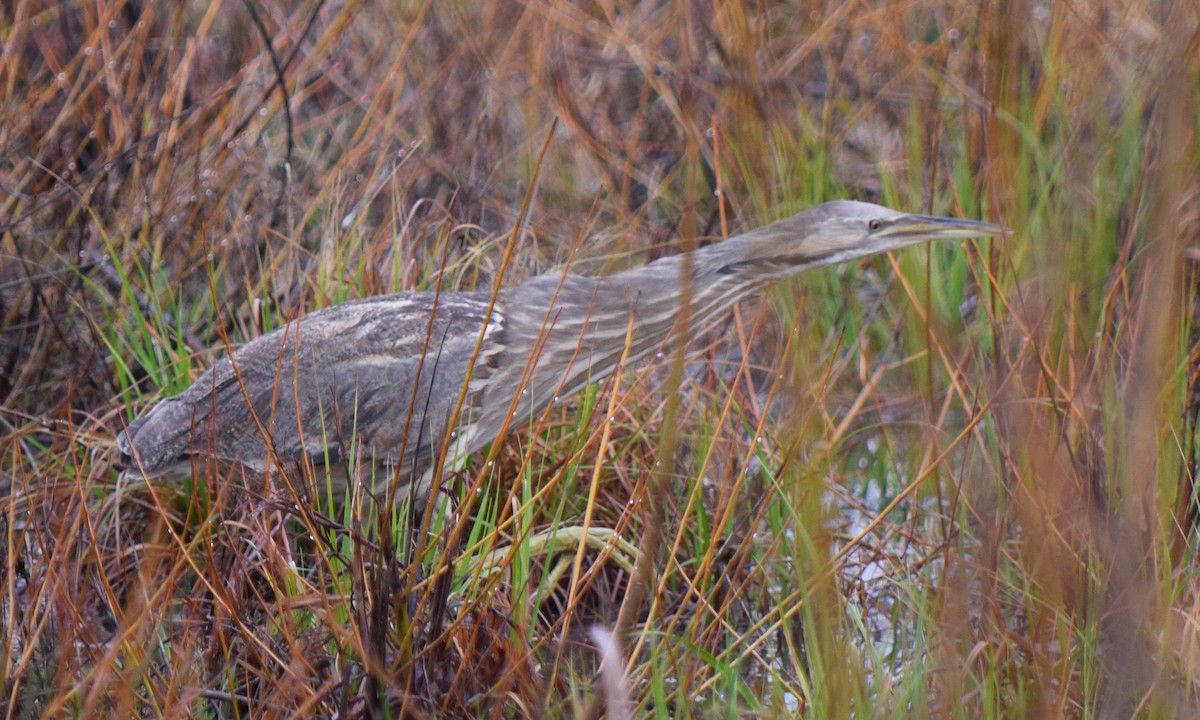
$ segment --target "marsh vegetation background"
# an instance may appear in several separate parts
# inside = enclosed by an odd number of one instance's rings
[[[1187,717],[1200,715],[1200,586],[1197,575],[1198,324],[1200,35],[1194,3],[1163,1],[800,2],[480,0],[476,2],[50,2],[10,0],[0,10],[0,716],[93,717],[592,717]],[[449,479],[431,532],[340,497],[256,493],[204,474],[185,486],[116,482],[114,437],[128,422],[237,345],[308,311],[350,298],[401,290],[488,289],[558,267],[594,274],[638,265],[841,196],[1005,223],[1010,238],[918,249],[807,275],[694,332],[689,347],[628,368]]]

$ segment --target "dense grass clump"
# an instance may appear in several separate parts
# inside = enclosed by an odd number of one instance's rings
[[[1200,254],[1200,17],[1191,3],[685,2],[150,3],[12,1],[0,11],[0,716],[563,717],[1188,717],[1200,713],[1200,565],[1197,558],[1200,313],[1195,277]],[[340,496],[299,497],[200,471],[186,486],[116,482],[114,437],[127,423],[234,347],[308,311],[348,299],[404,289],[492,289],[556,267],[603,274],[681,251],[840,196],[916,211],[986,218],[1014,228],[1008,239],[924,248],[806,275],[696,332],[689,347],[631,366],[475,459],[423,514]]]

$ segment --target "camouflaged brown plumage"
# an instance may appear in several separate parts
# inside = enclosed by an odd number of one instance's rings
[[[449,452],[443,468],[454,469],[506,430],[528,424],[554,402],[613,372],[629,341],[631,362],[661,348],[675,335],[684,296],[689,297],[689,326],[698,325],[770,283],[819,267],[836,264],[930,240],[1002,235],[1001,226],[974,221],[906,214],[866,203],[837,200],[697,250],[606,277],[594,278],[550,273],[500,291],[489,317],[490,295],[477,292],[407,292],[352,301],[318,311],[248,343],[203,373],[187,391],[159,403],[117,437],[124,472],[144,478],[193,473],[196,460],[213,460],[257,475],[307,465],[344,483],[348,477],[362,477],[377,491],[396,477],[395,490],[427,494],[438,451]],[[465,386],[466,393],[457,422],[450,422]]]

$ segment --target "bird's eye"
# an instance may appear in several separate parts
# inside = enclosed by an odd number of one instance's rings
[[[871,219],[868,223],[868,230],[871,232],[876,232],[880,230],[882,226],[882,222],[878,219]]]

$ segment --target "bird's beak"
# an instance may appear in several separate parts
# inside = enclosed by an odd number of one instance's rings
[[[979,237],[1000,237],[1012,231],[1000,225],[972,220],[921,215],[907,214],[898,218],[882,228],[879,234],[884,237],[904,241],[917,242],[944,239],[967,239]]]

